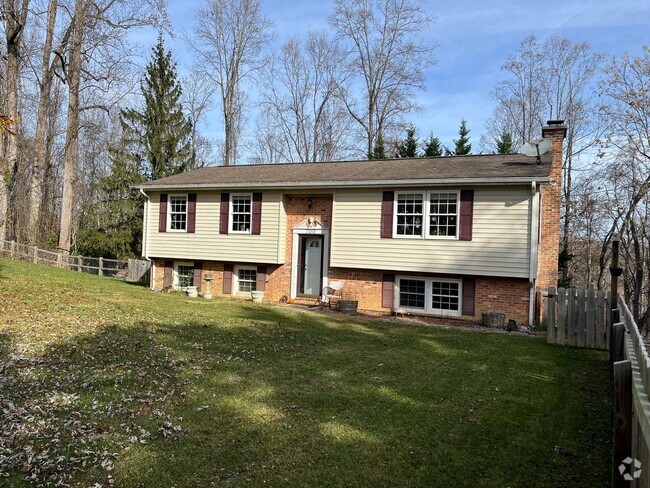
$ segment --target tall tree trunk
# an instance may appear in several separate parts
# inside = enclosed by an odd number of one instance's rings
[[[20,60],[21,42],[27,15],[29,0],[23,0],[22,4],[16,0],[3,0],[3,14],[5,18],[5,32],[7,53],[6,70],[6,84],[7,116],[15,122],[8,132],[6,144],[6,156],[0,163],[0,241],[5,240],[10,217],[9,206],[9,190],[18,160],[19,145],[18,124],[19,99],[18,95],[20,72]]]
[[[34,154],[32,168],[31,185],[29,186],[28,225],[29,244],[35,245],[41,238],[42,227],[40,223],[40,212],[42,195],[43,175],[43,169],[45,164],[46,146],[46,137],[52,80],[54,75],[54,64],[51,64],[51,56],[58,4],[58,0],[49,0],[45,44],[44,44],[41,70],[40,93],[34,147]]]
[[[66,133],[66,140],[63,159],[63,191],[61,207],[61,218],[59,230],[59,248],[68,254],[70,249],[73,221],[73,216],[75,200],[75,188],[77,180],[79,121],[80,116],[79,107],[79,99],[80,77],[83,58],[82,49],[86,11],[88,6],[84,0],[76,0],[72,31],[67,70],[68,94],[68,103]],[[89,0],[88,4],[93,3]]]

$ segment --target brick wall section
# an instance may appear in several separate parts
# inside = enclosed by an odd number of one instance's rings
[[[542,136],[551,140],[552,165],[550,179],[556,183],[549,185],[542,185],[540,190],[542,202],[541,209],[541,239],[538,256],[538,268],[537,287],[556,286],[558,277],[558,263],[560,240],[561,203],[562,177],[563,142],[566,135],[566,126],[548,126],[543,128]]]
[[[276,302],[283,296],[290,296],[292,265],[293,229],[303,221],[312,218],[322,223],[326,228],[331,230],[333,195],[294,195],[290,194],[284,196],[284,203],[287,216],[285,240],[285,264],[280,266],[267,266],[267,290],[265,296],[265,300]],[[308,209],[308,199],[312,199],[312,208]]]

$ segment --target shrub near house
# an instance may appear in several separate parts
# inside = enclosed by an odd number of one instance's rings
[[[545,127],[542,134],[553,142],[551,152],[538,159],[519,155],[483,155],[346,162],[209,167],[141,184],[146,195],[143,254],[154,262],[151,287],[155,289],[202,286],[204,273],[213,274],[213,289],[217,294],[249,296],[252,290],[265,291],[265,299],[275,301],[286,295],[296,300],[317,298],[329,280],[345,280],[344,295],[359,301],[359,308],[387,312],[399,309],[407,312],[476,319],[488,311],[500,312],[522,324],[533,320],[535,288],[552,285],[557,280],[562,146],[566,128],[558,123]]]

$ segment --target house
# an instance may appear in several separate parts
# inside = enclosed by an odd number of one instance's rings
[[[212,293],[249,297],[252,290],[265,291],[265,301],[276,302],[283,297],[314,302],[330,280],[345,280],[344,298],[358,300],[360,309],[389,312],[400,311],[480,320],[482,312],[500,312],[524,325],[534,319],[535,290],[556,283],[559,242],[563,140],[567,132],[561,121],[551,121],[541,132],[552,141],[551,151],[539,158],[519,155],[478,155],[369,161],[207,167],[141,184],[139,188],[145,197],[143,257],[153,261],[151,287],[156,290],[189,286],[205,287],[204,275],[212,274]]]

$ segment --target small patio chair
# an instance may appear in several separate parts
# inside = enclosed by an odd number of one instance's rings
[[[342,298],[342,290],[344,286],[345,281],[330,281],[328,285],[323,288],[321,299],[321,303],[329,305],[331,308],[332,300],[340,301]]]

